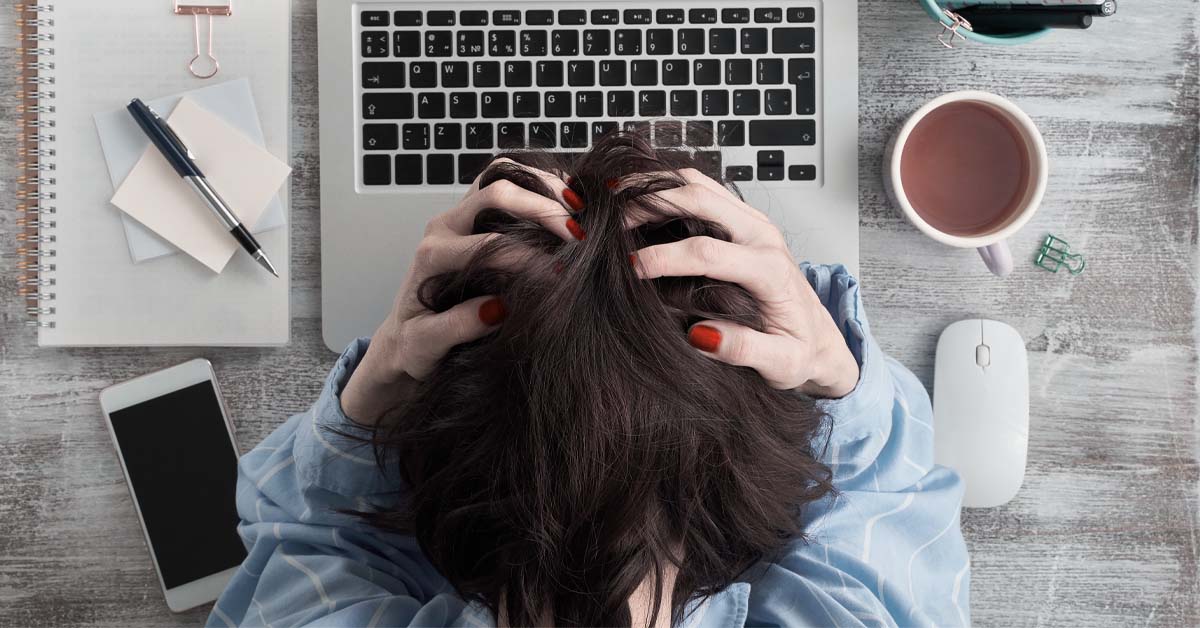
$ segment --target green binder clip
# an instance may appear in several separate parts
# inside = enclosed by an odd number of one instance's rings
[[[1061,268],[1066,268],[1071,275],[1077,275],[1083,272],[1085,267],[1085,262],[1081,254],[1071,254],[1069,243],[1053,235],[1048,234],[1043,241],[1034,260],[1035,265],[1051,272],[1057,272]]]

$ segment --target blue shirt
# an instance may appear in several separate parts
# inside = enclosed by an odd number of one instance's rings
[[[836,625],[968,625],[969,560],[959,521],[963,484],[953,471],[934,465],[930,397],[913,374],[881,352],[870,334],[857,283],[841,266],[804,266],[807,278],[842,330],[861,368],[856,390],[844,398],[817,402],[833,429],[823,461],[831,467],[839,494],[807,506],[802,519],[811,543],[794,542],[780,560],[748,570],[746,577],[703,603],[690,605],[685,627]],[[342,411],[338,397],[368,345],[365,339],[353,343],[338,361],[313,407],[291,418],[240,460],[236,503],[242,521],[238,529],[250,553],[214,607],[207,625],[438,626],[495,626],[495,621],[484,607],[465,603],[427,561],[414,538],[379,531],[338,510],[368,510],[372,503],[391,503],[399,487],[379,473],[369,447],[323,428],[364,434]]]

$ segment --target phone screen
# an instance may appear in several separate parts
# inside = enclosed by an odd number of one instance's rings
[[[246,556],[243,544],[236,531],[239,520],[235,504],[237,457],[212,382],[205,381],[111,413],[111,422],[165,587],[171,589],[239,565]]]

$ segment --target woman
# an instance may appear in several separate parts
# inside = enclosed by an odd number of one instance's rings
[[[929,397],[912,374],[883,355],[869,335],[856,281],[840,267],[796,266],[778,229],[729,189],[686,166],[680,155],[657,155],[639,138],[617,134],[573,163],[526,152],[493,163],[455,208],[432,221],[392,312],[371,340],[356,341],[341,357],[313,409],[293,417],[240,461],[238,506],[249,557],[215,606],[209,625],[653,625],[658,626],[967,624],[968,559],[958,520],[962,484],[951,471],[933,466]]]

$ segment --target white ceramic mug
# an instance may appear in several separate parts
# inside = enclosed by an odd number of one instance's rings
[[[1037,210],[1044,195],[1048,176],[1048,161],[1043,138],[1030,117],[1009,100],[991,93],[979,91],[960,91],[943,95],[927,103],[911,115],[888,144],[884,158],[884,180],[885,188],[894,205],[922,232],[935,240],[954,247],[976,249],[991,272],[999,276],[1005,276],[1013,270],[1013,261],[1006,240],[1025,225]],[[1020,134],[1028,154],[1030,173],[1029,181],[1019,208],[1011,213],[1005,221],[984,234],[969,236],[954,235],[938,230],[927,222],[912,206],[905,192],[901,174],[901,158],[910,135],[919,122],[933,111],[949,103],[963,101],[984,105],[1013,123]]]

